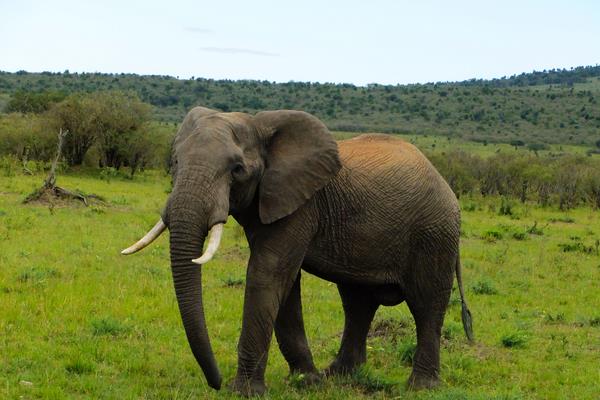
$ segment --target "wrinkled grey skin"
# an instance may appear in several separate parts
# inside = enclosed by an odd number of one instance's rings
[[[269,111],[256,114],[224,113],[198,107],[189,112],[173,143],[172,168],[174,186],[162,217],[169,229],[172,272],[177,299],[189,344],[211,387],[220,389],[221,379],[211,348],[205,323],[202,300],[201,267],[190,261],[200,255],[208,229],[232,215],[244,229],[251,251],[247,271],[242,330],[238,347],[238,371],[231,388],[247,396],[265,392],[264,373],[273,330],[292,372],[304,373],[310,382],[319,378],[305,335],[300,296],[300,278],[302,269],[337,284],[345,312],[345,325],[341,346],[336,358],[326,370],[327,374],[347,373],[366,361],[366,338],[370,324],[379,305],[394,305],[406,301],[415,319],[417,331],[417,348],[409,387],[426,388],[438,384],[440,335],[455,272],[460,273],[459,248],[460,213],[456,198],[442,177],[416,148],[400,140],[381,135],[366,135],[336,144],[326,127],[312,115],[296,111]]]

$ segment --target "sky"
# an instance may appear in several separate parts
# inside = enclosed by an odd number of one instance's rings
[[[394,84],[458,81],[474,78],[488,79],[537,70],[600,64],[600,1],[588,0],[552,1],[505,0],[501,1],[390,1],[379,0],[227,1],[146,0],[142,1],[0,0],[0,70],[92,72],[170,75],[185,79],[196,77],[219,79],[251,79],[281,82],[298,81],[349,83],[364,85],[371,83]]]

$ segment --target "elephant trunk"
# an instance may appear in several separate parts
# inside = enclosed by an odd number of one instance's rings
[[[186,212],[170,212],[169,216],[170,248],[172,272],[177,301],[188,341],[195,358],[202,369],[209,385],[213,388],[218,390],[221,386],[221,378],[211,346],[206,325],[204,313],[202,291],[202,276],[201,267],[191,261],[200,256],[206,235],[206,220],[196,223],[197,218],[189,218]]]

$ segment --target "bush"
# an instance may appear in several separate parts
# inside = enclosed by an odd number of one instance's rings
[[[572,241],[567,243],[559,243],[558,246],[563,252],[580,252],[586,254],[599,254],[599,243],[597,239],[594,246],[590,245],[586,245],[580,241],[576,238],[572,238]]]
[[[66,97],[66,93],[54,91],[29,92],[21,90],[17,90],[12,96],[6,107],[6,112],[31,113],[42,113],[48,110],[53,104],[61,101]]]
[[[527,233],[523,232],[514,232],[512,236],[515,240],[517,240],[521,241],[526,239],[527,237]]]
[[[54,131],[47,126],[47,120],[44,116],[17,114],[0,115],[0,156],[12,156],[20,160],[29,160],[48,161],[55,155],[57,139],[56,133],[59,131]]]
[[[485,240],[492,243],[503,239],[503,236],[501,232],[494,230],[489,230],[484,233],[482,237]]]
[[[8,177],[14,176],[21,168],[21,164],[17,158],[13,155],[7,155],[0,158],[0,169],[2,172],[3,176]]]
[[[475,282],[471,287],[472,291],[477,294],[489,295],[493,295],[498,293],[498,292],[494,286],[493,282],[487,279],[482,279],[480,280]]]
[[[505,334],[501,337],[501,342],[504,347],[511,348],[525,348],[529,340],[528,336],[525,332],[521,331],[514,332]]]

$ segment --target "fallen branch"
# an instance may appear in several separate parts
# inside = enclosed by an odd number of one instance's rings
[[[52,163],[51,168],[42,186],[38,189],[26,197],[23,202],[28,203],[36,201],[47,201],[53,208],[55,199],[72,200],[77,200],[83,202],[86,206],[90,205],[88,200],[94,199],[100,202],[104,201],[101,197],[93,194],[88,195],[78,192],[74,192],[56,185],[56,170],[62,154],[62,148],[64,143],[64,139],[68,132],[61,129],[58,135],[57,153]]]

